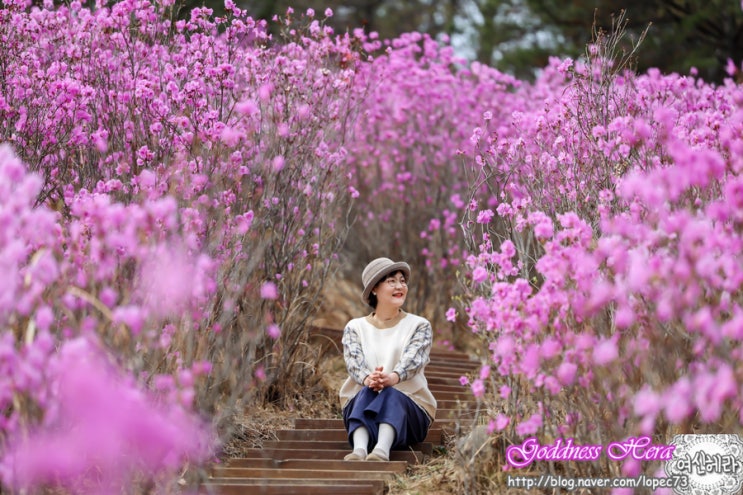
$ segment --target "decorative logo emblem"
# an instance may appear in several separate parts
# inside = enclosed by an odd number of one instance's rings
[[[686,482],[674,487],[674,492],[679,495],[703,494],[708,495],[737,495],[743,485],[743,442],[737,434],[710,434],[704,435],[686,434],[674,436],[670,444],[676,446],[672,459],[666,462],[664,468],[666,475],[670,477],[684,477]]]

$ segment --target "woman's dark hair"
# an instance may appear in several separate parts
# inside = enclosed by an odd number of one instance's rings
[[[386,280],[387,278],[395,276],[399,273],[405,276],[401,269],[387,274],[373,287],[376,288],[380,284]],[[376,309],[378,302],[377,297],[373,292],[369,294],[368,300],[369,300],[368,304],[374,309]]]

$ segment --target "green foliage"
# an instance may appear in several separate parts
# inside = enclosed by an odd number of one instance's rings
[[[703,78],[713,81],[720,81],[726,76],[725,68],[728,57],[739,65],[743,59],[743,14],[739,3],[722,0],[703,1],[699,0],[657,0],[649,2],[645,0],[575,0],[567,4],[556,0],[525,0],[530,12],[539,17],[543,26],[552,26],[563,38],[559,52],[572,56],[579,54],[588,40],[594,18],[599,27],[609,29],[613,20],[622,10],[627,13],[627,29],[628,39],[637,39],[647,27],[651,26],[638,63],[638,69],[641,73],[654,66],[664,72],[688,73],[692,67],[696,67]]]

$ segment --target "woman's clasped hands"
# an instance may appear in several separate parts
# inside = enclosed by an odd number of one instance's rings
[[[364,381],[364,385],[370,387],[374,392],[379,392],[386,387],[392,387],[400,382],[400,376],[395,372],[389,373],[385,373],[382,366],[375,368],[374,372],[367,376]]]

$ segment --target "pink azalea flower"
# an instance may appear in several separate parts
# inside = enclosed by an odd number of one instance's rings
[[[274,324],[272,324],[267,327],[267,332],[270,337],[275,340],[279,338],[281,334],[281,331],[278,325]]]
[[[489,209],[485,210],[481,210],[479,213],[478,211],[477,219],[477,223],[484,224],[490,223],[494,215],[493,211]]]
[[[618,351],[615,342],[611,339],[607,339],[598,343],[595,347],[593,353],[593,360],[596,365],[605,365],[613,361],[618,358]]]
[[[269,300],[274,300],[278,299],[279,295],[278,289],[275,283],[268,281],[261,286],[260,294],[262,298]]]
[[[473,383],[472,381],[471,388],[472,392],[475,397],[480,398],[484,396],[485,390],[485,386],[483,380],[479,379],[476,379]]]
[[[495,429],[499,431],[501,431],[507,427],[510,423],[510,418],[507,416],[501,413],[499,413],[496,417],[494,423]]]
[[[478,266],[473,270],[472,275],[473,281],[477,283],[481,283],[487,280],[489,276],[488,270],[486,268]]]
[[[456,321],[457,311],[453,308],[449,308],[446,312],[446,317],[447,321],[453,322]]]

